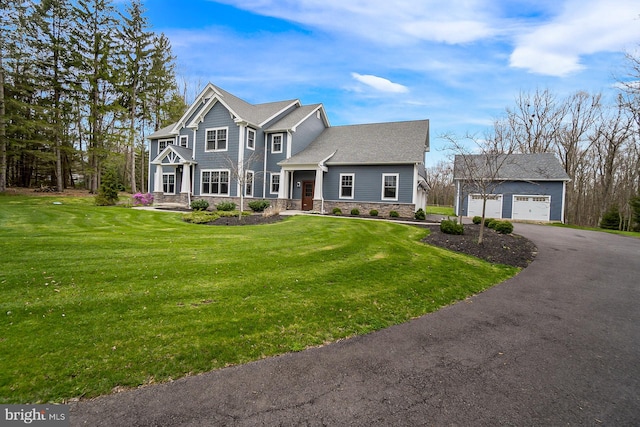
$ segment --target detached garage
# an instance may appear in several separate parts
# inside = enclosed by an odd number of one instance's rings
[[[564,205],[566,184],[570,179],[557,159],[551,152],[541,154],[518,154],[487,156],[479,155],[456,156],[454,167],[454,181],[456,188],[455,214],[468,217],[481,216],[483,200],[486,196],[485,217],[489,218],[547,222],[552,221],[564,222]]]

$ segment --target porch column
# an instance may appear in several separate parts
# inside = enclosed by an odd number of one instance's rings
[[[283,199],[287,199],[289,196],[290,177],[290,173],[287,171],[281,171],[280,174],[280,184],[278,198]]]
[[[314,201],[320,201],[320,209],[321,213],[324,213],[324,207],[323,200],[324,202],[323,191],[323,169],[319,167],[316,170],[315,182],[314,187]],[[317,209],[317,204],[316,207]]]
[[[190,193],[191,183],[191,171],[190,173],[191,165],[189,164],[183,164],[181,189],[180,192],[183,193]]]
[[[154,185],[153,192],[163,192],[163,183],[162,181],[163,169],[161,164],[157,164],[156,167],[154,179]]]

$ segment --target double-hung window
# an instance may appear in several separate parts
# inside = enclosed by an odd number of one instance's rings
[[[279,193],[280,181],[280,175],[278,174],[271,174],[270,191],[273,195]]]
[[[201,172],[201,194],[222,195],[229,195],[229,170],[206,170]]]
[[[247,129],[247,148],[252,150],[255,149],[255,140],[256,134],[255,130],[251,129]]]
[[[382,174],[382,200],[391,200],[395,201],[398,200],[398,188],[399,174]]]
[[[254,172],[252,171],[246,171],[245,184],[245,196],[249,197],[253,197]]]
[[[272,136],[272,147],[271,152],[274,153],[281,153],[282,151],[282,144],[283,146],[282,138],[282,134],[275,134],[273,135]]]
[[[206,130],[206,142],[205,151],[227,151],[227,130],[229,130],[225,127],[223,128],[215,128]]]
[[[180,146],[183,147],[187,147],[188,143],[188,136],[184,135],[180,136]]]
[[[340,174],[340,199],[354,199],[354,174]]]
[[[159,140],[158,143],[159,144],[158,153],[162,152],[168,145],[170,145],[174,144],[174,140],[172,139],[166,139],[164,140]]]
[[[175,194],[175,174],[173,173],[163,173],[162,177],[163,181],[163,193],[166,194]]]

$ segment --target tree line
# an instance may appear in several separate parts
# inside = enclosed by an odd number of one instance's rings
[[[151,31],[141,0],[132,0],[120,12],[111,0],[0,0],[1,25],[0,32],[0,193],[10,186],[51,188],[57,191],[80,186],[95,192],[99,187],[102,174],[107,168],[116,174],[129,191],[146,191],[146,165],[149,156],[145,146],[145,135],[178,120],[185,108],[185,101],[178,91],[175,73],[175,60],[168,37]]]
[[[459,136],[448,134],[441,136],[449,145],[454,154],[462,154],[461,147],[475,146],[471,151],[486,153],[554,153],[571,179],[567,184],[565,211],[566,222],[579,225],[598,226],[604,216],[617,212],[621,229],[630,229],[637,220],[635,207],[640,201],[640,67],[640,58],[627,54],[628,78],[626,82],[618,81],[614,99],[606,100],[603,95],[580,91],[563,98],[546,89],[520,93],[515,101],[515,105],[507,108],[503,116],[494,121],[493,127],[481,137],[474,135]],[[442,162],[427,170],[427,179],[430,189],[429,203],[452,205],[454,200],[453,175],[452,163]]]

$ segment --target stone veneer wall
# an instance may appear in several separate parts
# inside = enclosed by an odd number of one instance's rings
[[[371,210],[378,210],[378,216],[385,217],[389,216],[390,211],[396,211],[402,217],[414,218],[415,206],[414,204],[398,204],[376,203],[353,202],[337,201],[324,201],[324,209],[325,213],[332,213],[333,208],[337,207],[341,209],[342,213],[348,215],[353,208],[358,209],[361,215],[368,215]],[[316,208],[315,204],[320,202],[314,201],[314,210],[321,210]]]

